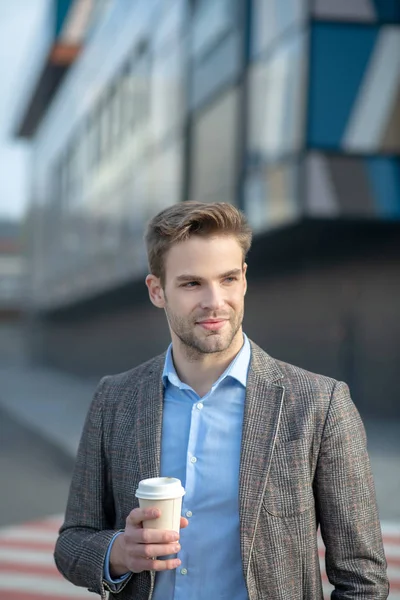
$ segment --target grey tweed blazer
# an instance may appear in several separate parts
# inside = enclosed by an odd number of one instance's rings
[[[319,523],[326,548],[326,568],[329,579],[335,588],[332,599],[385,600],[388,596],[388,582],[373,481],[367,454],[364,428],[345,384],[298,368],[273,359],[253,343],[248,378],[242,440],[239,491],[242,567],[250,600],[319,600],[323,598],[318,556],[316,531]],[[88,588],[106,598],[107,588],[103,581],[103,568],[108,545],[115,531],[124,528],[127,515],[138,503],[134,495],[139,480],[159,475],[163,400],[162,372],[165,354],[125,373],[103,378],[97,389],[84,426],[70,490],[66,514],[55,549],[55,561],[60,572],[74,584]],[[109,597],[124,600],[146,600],[151,598],[154,584],[154,572],[135,573]]]

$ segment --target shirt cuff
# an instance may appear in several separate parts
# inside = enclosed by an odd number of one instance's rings
[[[114,542],[116,538],[124,532],[119,530],[113,537],[110,542],[105,559],[104,568],[104,579],[110,584],[118,584],[123,582],[129,577],[131,573],[129,572],[116,579],[111,578],[109,567],[111,550]]]

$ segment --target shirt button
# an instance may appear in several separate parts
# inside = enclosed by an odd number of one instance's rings
[[[187,515],[185,516],[189,518],[192,517],[192,513],[193,515],[192,511],[188,511],[185,513]]]
[[[195,463],[197,462],[197,458],[193,456],[194,457],[191,457],[190,461],[192,462],[190,463]]]
[[[198,410],[201,410],[203,407],[203,403],[199,402],[196,406]]]
[[[182,568],[180,571],[180,572],[182,575],[186,575],[188,571],[187,570],[186,568]]]

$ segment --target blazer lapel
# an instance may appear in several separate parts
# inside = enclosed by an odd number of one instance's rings
[[[279,370],[277,363],[257,346],[252,343],[252,354],[247,382],[245,410],[243,423],[239,485],[239,503],[241,538],[241,547],[244,573],[247,574],[252,545],[262,500],[268,476],[275,441],[279,426],[284,394],[284,387],[279,384],[283,376]]]
[[[156,477],[160,476],[161,448],[162,420],[164,391],[163,387],[162,374],[165,358],[165,354],[156,359],[140,387],[137,399],[137,407],[135,427],[135,437],[137,441],[138,456],[141,479]]]

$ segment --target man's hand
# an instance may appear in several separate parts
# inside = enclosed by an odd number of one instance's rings
[[[150,508],[143,509],[137,508],[130,512],[126,520],[126,525],[124,533],[118,536],[113,543],[110,558],[110,573],[113,578],[118,577],[130,571],[136,573],[144,571],[160,571],[177,568],[182,562],[176,558],[157,561],[157,557],[175,554],[180,551],[179,532],[151,529],[143,529],[142,521],[158,518],[161,514],[159,510]],[[187,518],[181,517],[180,527],[185,528],[188,524]]]

